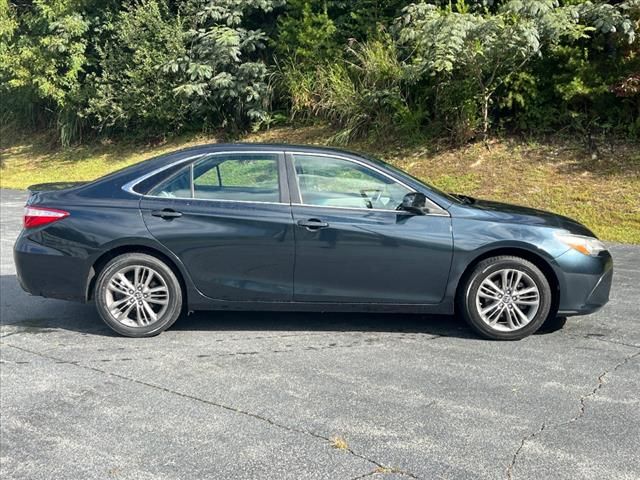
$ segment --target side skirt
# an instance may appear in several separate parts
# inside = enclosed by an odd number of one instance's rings
[[[291,311],[314,312],[359,312],[382,313],[411,313],[442,314],[446,315],[454,313],[453,302],[446,300],[438,304],[401,304],[379,303],[331,303],[309,302],[233,302],[219,301],[189,302],[189,310],[193,311],[204,310],[267,311]]]

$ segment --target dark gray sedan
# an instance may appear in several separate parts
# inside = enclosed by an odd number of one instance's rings
[[[183,313],[195,310],[278,310],[458,313],[482,336],[494,339],[520,339],[536,331],[550,317],[589,314],[607,303],[613,272],[611,255],[590,230],[571,219],[543,211],[443,193],[378,160],[340,150],[290,145],[230,144],[197,147],[154,158],[89,183],[33,185],[24,216],[24,228],[15,245],[14,253],[20,285],[31,294],[84,302],[95,301],[99,314],[111,328],[126,336],[143,337],[157,334],[169,327]]]

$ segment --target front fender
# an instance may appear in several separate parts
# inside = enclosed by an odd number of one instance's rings
[[[476,219],[457,219],[452,219],[454,244],[452,266],[447,289],[447,297],[454,300],[460,280],[470,266],[475,264],[479,259],[494,255],[509,254],[538,259],[543,262],[555,273],[557,268],[555,259],[564,254],[569,248],[555,238],[553,228],[495,222]]]

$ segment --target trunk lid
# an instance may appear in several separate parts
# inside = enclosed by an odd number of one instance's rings
[[[26,188],[31,194],[52,191],[56,191],[72,189],[88,183],[90,183],[86,181],[78,181],[74,182],[62,182],[44,183],[32,185]]]
[[[61,195],[67,194],[66,193],[91,182],[81,181],[83,182],[63,182],[45,183],[32,185],[27,188],[29,195],[26,204],[28,206],[32,205],[45,204],[57,199]]]

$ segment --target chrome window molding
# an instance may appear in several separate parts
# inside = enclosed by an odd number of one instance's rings
[[[151,177],[164,171],[175,166],[200,158],[209,154],[199,154],[193,156],[187,157],[154,170],[140,177],[138,177],[122,185],[121,189],[126,192],[138,196],[143,197],[147,195],[145,195],[135,191],[134,189],[136,185]]]
[[[358,164],[366,169],[372,170],[388,178],[407,189],[410,192],[415,192],[415,189],[409,186],[392,175],[376,167],[355,159],[339,155],[340,154],[315,153],[285,150],[285,153],[292,155],[316,156],[334,158]],[[291,205],[324,208],[332,208],[365,211],[392,212],[397,213],[397,210],[375,209],[352,207],[341,207],[314,205],[302,203],[294,203]],[[427,201],[436,212],[432,213],[425,213],[425,215],[438,216],[450,216],[449,212],[435,203],[427,197]],[[302,194],[299,187],[297,173],[295,173],[295,164],[294,166],[294,173],[296,176],[296,181],[300,195],[302,201]]]
[[[317,208],[328,209],[349,210],[353,210],[365,212],[388,213],[399,214],[403,214],[415,216],[423,216],[419,215],[412,214],[408,212],[400,210],[396,210],[367,208],[352,207],[336,206],[330,206],[314,205],[299,203],[293,203],[290,205],[300,207]],[[424,216],[435,216],[450,217],[450,214],[448,212],[440,213],[441,208],[438,208],[439,212],[429,213],[424,212]]]
[[[290,206],[292,204],[281,202],[254,201],[252,200],[240,200],[218,199],[193,198],[179,197],[169,197],[148,195],[144,195],[144,198],[153,198],[177,201],[202,202],[209,202],[232,203],[255,204],[280,205]]]

